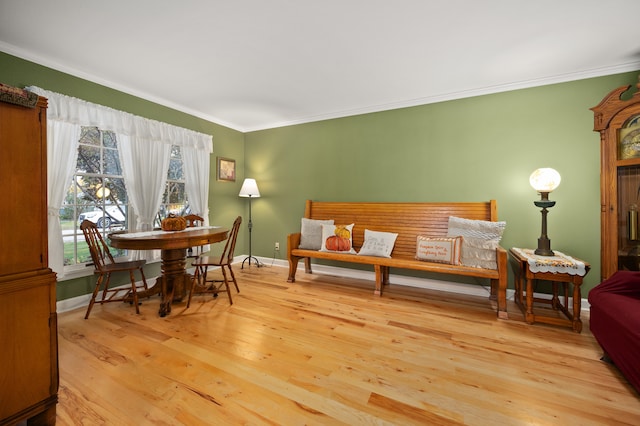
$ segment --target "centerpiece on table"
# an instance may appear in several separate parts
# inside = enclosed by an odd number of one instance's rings
[[[167,218],[163,219],[161,223],[161,229],[165,231],[180,231],[186,229],[187,225],[186,221],[183,217],[170,213]]]

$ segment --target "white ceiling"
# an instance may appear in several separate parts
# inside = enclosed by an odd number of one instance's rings
[[[249,131],[566,81],[640,69],[640,0],[283,0],[0,0],[0,50],[206,119],[242,131]]]

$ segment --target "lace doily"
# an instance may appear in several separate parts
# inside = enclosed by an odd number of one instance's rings
[[[544,272],[557,273],[563,273],[573,275],[585,276],[587,272],[585,263],[577,259],[573,258],[554,249],[554,256],[544,256],[536,255],[533,249],[529,249],[513,248],[519,255],[527,260],[529,266],[529,270],[534,273]]]

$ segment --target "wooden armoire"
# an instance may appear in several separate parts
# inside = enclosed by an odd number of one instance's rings
[[[2,191],[0,213],[0,425],[12,425],[26,420],[28,425],[44,425],[55,424],[58,386],[58,353],[56,299],[56,275],[48,267],[47,198],[46,99],[27,92],[35,105],[10,103],[5,100],[13,97],[7,86],[2,85],[0,95],[0,191]],[[20,99],[20,91],[16,89],[15,99]]]
[[[638,219],[640,208],[640,79],[635,88],[631,90],[631,85],[620,87],[607,94],[599,104],[591,109],[594,113],[594,131],[600,132],[601,148],[601,276],[603,280],[611,276],[615,271],[623,269],[632,270],[640,270],[640,231]]]

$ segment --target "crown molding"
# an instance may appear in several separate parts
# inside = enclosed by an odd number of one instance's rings
[[[334,119],[430,104],[523,89],[543,86],[634,71],[640,70],[640,61],[550,76],[542,78],[483,87],[468,90],[452,92],[389,103],[331,112],[323,114],[300,117],[295,119],[277,122],[251,127],[241,126],[170,101],[152,94],[141,91],[101,78],[62,64],[50,58],[36,55],[14,46],[0,41],[0,51],[74,76],[179,111],[224,127],[244,133]]]

